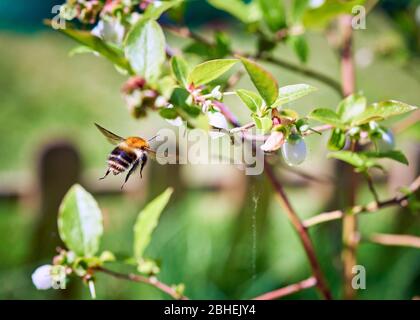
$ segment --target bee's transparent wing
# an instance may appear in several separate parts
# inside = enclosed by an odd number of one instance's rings
[[[124,138],[117,135],[111,132],[106,129],[95,123],[95,125],[98,129],[107,139],[110,143],[115,145],[120,143],[120,142],[124,141]]]

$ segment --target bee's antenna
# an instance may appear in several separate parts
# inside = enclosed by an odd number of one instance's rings
[[[149,142],[153,140],[159,136],[160,135],[156,135],[151,138],[147,140]]]

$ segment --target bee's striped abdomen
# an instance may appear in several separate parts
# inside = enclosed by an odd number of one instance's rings
[[[128,169],[137,158],[137,155],[133,152],[126,150],[120,149],[122,148],[116,147],[111,153],[108,158],[108,165],[114,175],[116,175]]]

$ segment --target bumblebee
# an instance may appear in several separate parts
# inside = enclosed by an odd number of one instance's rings
[[[95,123],[95,125],[111,144],[117,145],[110,153],[107,161],[108,167],[104,176],[100,178],[100,180],[104,179],[111,173],[117,175],[127,170],[128,170],[125,180],[121,188],[122,189],[131,175],[138,167],[140,164],[140,175],[142,178],[142,172],[148,160],[148,153],[155,154],[155,153],[150,147],[149,142],[155,138],[155,137],[148,140],[138,137],[132,137],[124,138],[113,133]]]

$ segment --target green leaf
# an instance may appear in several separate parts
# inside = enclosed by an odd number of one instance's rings
[[[363,152],[363,155],[369,158],[388,158],[404,164],[409,166],[409,163],[406,157],[401,151],[395,150],[390,150],[392,151],[380,152]]]
[[[312,111],[308,116],[308,118],[314,120],[318,121],[322,123],[329,124],[339,128],[343,128],[344,129],[345,127],[338,115],[332,110],[330,109],[320,108]]]
[[[172,103],[175,107],[176,108],[181,108],[183,112],[187,114],[186,115],[182,114],[182,115],[184,119],[188,119],[188,117],[196,117],[201,113],[201,109],[193,105],[188,105],[187,100],[190,94],[189,93],[186,89],[178,87],[174,89],[170,98],[170,103]]]
[[[278,90],[278,86],[277,82],[271,73],[270,73],[256,63],[250,60],[243,57],[240,58],[252,81],[258,91],[265,101],[267,106],[271,106],[276,100],[279,94]]]
[[[325,0],[323,4],[317,8],[306,10],[303,16],[303,22],[306,27],[315,28],[325,28],[332,20],[337,18],[340,14],[352,14],[352,10],[354,6],[359,5],[363,5],[365,2],[365,0],[349,0],[345,1],[341,0]]]
[[[366,158],[361,155],[360,154],[349,151],[339,151],[331,153],[328,154],[328,158],[333,158],[341,160],[348,163],[353,166],[357,168],[361,168],[365,167],[366,162]]]
[[[174,119],[178,117],[179,116],[177,111],[176,108],[161,108],[159,112],[160,116],[166,119]]]
[[[292,85],[281,87],[279,90],[278,98],[275,102],[271,107],[276,108],[282,105],[301,98],[317,90],[318,89],[314,87],[306,84],[294,84],[296,85]]]
[[[367,157],[365,154],[361,153],[356,153],[349,151],[338,151],[336,152],[330,153],[328,154],[328,158],[335,158],[343,161],[346,162],[355,167],[357,172],[365,172],[370,168],[378,168],[383,170],[382,166],[377,163],[374,159]]]
[[[301,20],[305,11],[307,8],[309,1],[310,0],[294,0],[292,4],[291,12],[291,16],[294,23],[295,21],[295,23]]]
[[[174,56],[171,60],[171,66],[173,74],[180,84],[184,85],[184,87],[187,86],[187,77],[189,72],[189,68],[187,63],[183,57],[179,56]]]
[[[188,83],[192,83],[197,86],[205,84],[210,82],[216,79],[232,68],[238,61],[237,59],[217,59],[215,60],[210,60],[195,66],[188,76]]]
[[[341,119],[343,123],[349,123],[355,118],[362,114],[365,111],[367,102],[365,97],[360,94],[352,94],[340,102],[337,108],[337,114]]]
[[[253,118],[257,129],[261,130],[265,133],[269,131],[272,127],[272,120],[271,118],[267,116],[263,117],[260,117],[256,115],[252,115]]]
[[[235,92],[242,101],[252,112],[256,112],[262,108],[264,104],[264,102],[262,98],[258,94],[248,90],[242,89],[240,89]]]
[[[128,62],[125,58],[122,51],[115,47],[107,43],[101,39],[91,34],[90,32],[71,29],[69,27],[64,29],[59,29],[60,32],[71,38],[76,41],[80,44],[88,48],[106,58],[113,63],[119,67],[124,69],[130,71],[130,66]]]
[[[255,22],[261,19],[261,12],[258,6],[255,2],[251,2],[250,4],[246,4],[240,0],[207,0],[212,6],[220,10],[227,12],[239,20],[247,24]]]
[[[330,138],[328,142],[328,149],[334,151],[338,151],[342,149],[345,145],[346,139],[345,132],[344,132],[339,128],[335,128],[332,132]]]
[[[160,76],[162,64],[165,62],[165,38],[162,29],[156,21],[152,20],[145,20],[141,19],[138,23],[133,26],[132,30],[128,33],[125,45],[125,54],[135,72],[140,76],[146,79],[146,81],[151,82],[155,81]]]
[[[159,1],[155,1],[150,3],[147,7],[146,11],[144,12],[143,19],[151,19],[155,20],[159,19],[162,14],[166,11],[182,3],[184,1],[182,0],[173,0],[169,1],[164,1],[166,2]]]
[[[373,104],[366,108],[367,109],[352,120],[352,125],[361,125],[369,122],[374,120],[378,121],[386,119],[390,117],[403,114],[414,110],[418,108],[398,101],[390,100]]]
[[[91,194],[87,192],[84,188],[76,183],[66,194],[60,206],[58,216],[58,229],[60,237],[69,249],[73,251],[79,256],[93,257],[99,249],[100,239],[103,232],[102,215],[97,203]]]
[[[305,63],[307,62],[309,53],[309,48],[306,40],[304,36],[302,35],[299,35],[295,36],[290,36],[288,40],[289,43],[293,49],[300,61],[300,62]]]
[[[261,10],[263,16],[263,20],[267,25],[272,32],[275,32],[285,27],[286,27],[285,9],[283,5],[282,1],[276,0],[258,0],[258,3]]]
[[[159,218],[163,210],[167,204],[170,198],[173,191],[173,188],[167,188],[164,192],[147,204],[145,208],[140,212],[137,218],[134,228],[134,256],[138,262],[143,256],[144,251],[150,242],[152,233],[157,226]]]

